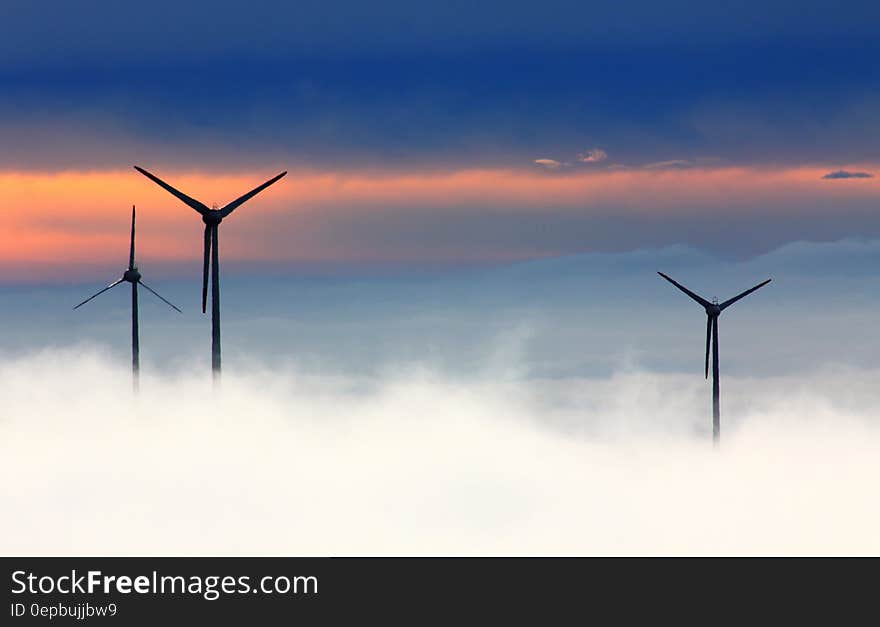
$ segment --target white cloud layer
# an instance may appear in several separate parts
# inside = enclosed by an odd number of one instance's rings
[[[404,554],[880,554],[880,502],[873,487],[880,470],[879,371],[840,368],[797,377],[723,378],[723,447],[716,453],[709,442],[709,386],[700,377],[622,370],[609,378],[518,379],[493,371],[464,383],[427,372],[397,372],[378,378],[315,376],[294,368],[229,373],[216,396],[205,374],[145,376],[142,396],[133,401],[125,364],[92,351],[55,349],[0,361],[5,406],[0,423],[0,470],[5,514],[0,525],[2,554],[291,554],[295,555]]]

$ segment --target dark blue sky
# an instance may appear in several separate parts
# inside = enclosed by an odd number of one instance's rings
[[[233,168],[283,160],[307,167],[458,167],[464,165],[518,166],[544,155],[565,155],[601,144],[615,160],[629,164],[673,159],[718,158],[735,163],[843,163],[876,160],[880,134],[874,111],[880,103],[880,46],[875,35],[880,11],[875,3],[787,2],[735,2],[722,7],[692,2],[585,3],[581,2],[307,3],[154,2],[137,6],[114,2],[12,2],[0,9],[0,107],[3,131],[16,150],[2,150],[0,165],[11,168],[57,169],[113,166],[133,148],[162,163],[226,165]]]

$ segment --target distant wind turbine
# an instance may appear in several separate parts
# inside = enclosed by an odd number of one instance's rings
[[[219,226],[223,219],[230,215],[236,208],[285,176],[287,172],[283,172],[219,209],[213,209],[181,192],[149,172],[135,165],[136,170],[160,186],[199,213],[205,225],[204,238],[202,309],[204,314],[206,310],[209,268],[210,268],[212,293],[212,369],[215,380],[219,378],[221,370],[220,298],[219,281]]]
[[[152,293],[176,311],[181,312],[181,310],[156,292],[142,281],[142,275],[138,270],[135,258],[135,207],[133,204],[132,212],[130,251],[128,267],[120,278],[73,308],[75,310],[101,294],[124,282],[131,282],[132,290],[132,367],[134,388],[137,392],[139,385],[139,331],[138,308],[138,285],[142,286]]]
[[[719,304],[715,301],[711,302],[705,299],[686,288],[662,272],[657,273],[706,309],[705,310],[707,317],[705,363],[705,375],[708,380],[710,343],[712,347],[713,397],[713,442],[716,446],[720,440],[720,397],[719,374],[718,336],[718,318],[724,309],[769,283],[773,279],[768,279],[730,299]]]

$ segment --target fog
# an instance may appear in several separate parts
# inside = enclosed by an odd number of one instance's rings
[[[6,514],[0,522],[0,554],[328,555],[857,554],[880,554],[880,504],[874,483],[880,474],[880,421],[874,285],[879,246],[873,242],[795,245],[749,261],[725,261],[684,249],[578,257],[428,276],[248,279],[231,271],[224,285],[225,370],[222,385],[214,391],[208,370],[208,322],[195,308],[197,281],[151,280],[150,285],[186,308],[183,317],[143,298],[141,395],[133,397],[128,360],[128,295],[111,293],[72,313],[68,308],[101,286],[5,286],[0,349],[0,490]],[[653,273],[660,268],[699,292],[724,299],[772,275],[774,282],[725,312],[720,321],[722,445],[714,451],[711,442],[711,386],[702,376],[704,312]]]
[[[713,451],[709,431],[709,387],[699,377],[628,372],[601,379],[534,380],[506,383],[489,373],[466,383],[427,372],[391,373],[381,379],[311,376],[293,369],[226,374],[216,395],[204,376],[146,376],[139,397],[133,400],[126,366],[99,353],[47,351],[1,364],[4,394],[0,467],[5,515],[0,523],[0,552],[7,554],[288,554],[292,555],[693,554],[875,554],[880,552],[880,505],[874,484],[880,470],[877,371],[834,371],[808,378],[728,378],[723,385],[723,443]]]

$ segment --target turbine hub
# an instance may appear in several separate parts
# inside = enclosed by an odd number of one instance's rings
[[[123,280],[131,283],[135,283],[139,282],[142,276],[136,268],[134,269],[130,269],[125,271],[123,275]]]
[[[215,226],[221,224],[222,218],[219,214],[219,211],[213,210],[202,215],[202,219],[205,224],[211,226]]]
[[[707,315],[712,316],[716,316],[720,315],[721,311],[720,307],[717,303],[713,303],[705,308]]]

